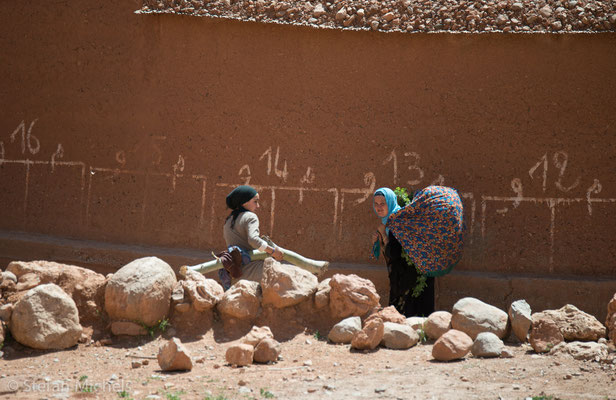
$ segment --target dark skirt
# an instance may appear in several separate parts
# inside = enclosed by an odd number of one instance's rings
[[[385,249],[385,257],[387,265],[390,283],[389,304],[394,306],[399,312],[407,317],[414,316],[427,316],[434,312],[434,277],[427,277],[426,286],[418,297],[413,297],[413,290],[417,283],[417,279],[420,275],[414,266],[409,266],[406,261],[402,256],[402,247],[390,231],[388,238],[390,239]]]

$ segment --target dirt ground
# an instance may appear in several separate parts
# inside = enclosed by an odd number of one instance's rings
[[[579,361],[570,358],[535,354],[528,344],[510,344],[514,358],[480,359],[469,356],[457,362],[435,362],[431,355],[432,344],[427,342],[406,350],[393,350],[381,348],[371,352],[352,351],[349,345],[336,345],[326,342],[322,333],[306,331],[282,342],[281,360],[274,364],[234,368],[225,363],[225,352],[230,341],[211,330],[201,337],[182,340],[194,361],[192,371],[167,373],[160,370],[156,357],[160,345],[175,333],[173,327],[161,334],[138,337],[113,337],[102,341],[92,341],[64,351],[43,351],[26,348],[9,338],[5,343],[0,361],[0,397],[30,399],[56,398],[87,399],[251,399],[273,398],[278,399],[506,399],[616,399],[616,361],[612,352],[607,362]]]

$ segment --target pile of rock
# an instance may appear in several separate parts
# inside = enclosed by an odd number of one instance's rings
[[[574,305],[567,305],[558,310],[548,310],[532,314],[528,303],[524,300],[519,300],[511,304],[508,313],[474,298],[464,298],[455,303],[451,314],[444,311],[435,312],[427,318],[424,327],[426,335],[435,341],[432,352],[434,359],[448,361],[465,357],[469,352],[478,357],[510,357],[512,353],[502,341],[509,338],[512,330],[516,339],[522,342],[528,341],[537,353],[568,354],[577,359],[592,360],[600,360],[607,357],[608,349],[606,342],[606,328],[594,317],[577,309]]]
[[[380,345],[392,349],[407,349],[413,347],[419,342],[420,338],[419,334],[413,324],[414,320],[410,318],[408,319],[401,315],[392,305],[379,311],[375,312],[366,318],[362,326],[362,322],[360,316],[353,316],[344,319],[332,327],[328,335],[328,339],[333,343],[346,344],[351,344],[351,348],[359,350],[373,350]]]
[[[83,333],[83,324],[90,324],[99,319],[102,312],[101,306],[106,280],[104,276],[83,268],[46,261],[36,261],[32,262],[11,262],[3,273],[0,285],[2,304],[0,308],[0,318],[10,331],[14,339],[29,347],[40,349],[63,349],[88,339]]]
[[[240,339],[238,343],[234,343],[227,348],[225,356],[228,363],[233,366],[244,366],[252,364],[253,362],[262,363],[271,363],[277,361],[281,351],[281,346],[279,342],[275,340],[271,331],[267,326],[261,327],[253,326],[252,330],[246,335]]]
[[[139,13],[165,13],[226,18],[271,23],[302,25],[324,28],[410,32],[588,32],[616,30],[616,4],[612,1],[586,0],[504,0],[478,1],[456,0],[427,1],[417,0],[343,0],[337,1],[251,0],[240,0],[231,2],[227,0],[144,0]]]

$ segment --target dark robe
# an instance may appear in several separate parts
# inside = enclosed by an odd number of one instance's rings
[[[418,297],[413,297],[412,294],[419,274],[414,266],[409,266],[406,261],[402,256],[402,247],[390,231],[388,237],[389,241],[385,248],[384,254],[388,270],[390,284],[389,305],[393,305],[399,312],[407,317],[414,316],[429,316],[434,310],[434,278],[428,277],[426,281],[426,286]]]

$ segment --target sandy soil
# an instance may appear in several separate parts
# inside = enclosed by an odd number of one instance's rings
[[[2,350],[4,355],[0,362],[0,397],[30,399],[52,398],[213,399],[259,399],[263,398],[294,399],[319,398],[350,399],[523,399],[529,398],[558,399],[616,399],[616,361],[612,352],[607,362],[583,362],[569,358],[534,354],[529,345],[510,345],[514,358],[480,359],[469,356],[464,360],[446,363],[436,362],[431,357],[432,344],[428,342],[406,350],[391,350],[383,348],[370,352],[355,352],[347,345],[335,345],[327,342],[316,332],[303,332],[282,343],[281,360],[274,364],[234,368],[226,364],[224,355],[229,342],[209,331],[201,338],[183,341],[195,361],[192,371],[167,373],[161,371],[156,360],[159,347],[173,331],[161,335],[138,337],[116,337],[107,341],[82,344],[66,351],[42,351],[25,348],[9,338]],[[148,363],[138,367],[132,363]]]

